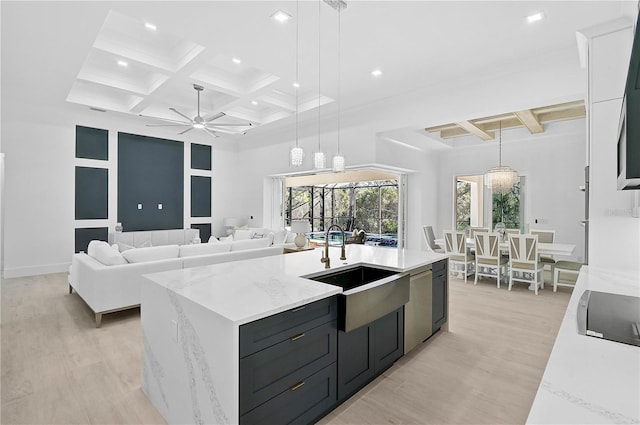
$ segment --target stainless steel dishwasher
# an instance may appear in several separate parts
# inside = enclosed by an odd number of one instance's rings
[[[405,304],[405,332],[404,341],[406,354],[426,339],[431,336],[432,332],[432,266],[428,265],[417,270],[410,275],[410,297],[409,302]]]

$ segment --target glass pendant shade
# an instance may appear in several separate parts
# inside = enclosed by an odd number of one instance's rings
[[[290,165],[293,166],[298,167],[303,165],[304,156],[304,152],[302,148],[295,146],[297,147],[293,147],[290,151]]]
[[[337,154],[333,157],[333,161],[332,170],[335,172],[341,172],[345,170],[345,159],[341,154]]]
[[[518,175],[516,171],[507,166],[501,166],[503,165],[494,167],[487,171],[485,178],[486,185],[495,193],[499,193],[503,194],[509,192],[512,187],[518,182]]]
[[[314,155],[314,168],[317,169],[322,169],[326,168],[326,158],[324,152],[315,152]]]

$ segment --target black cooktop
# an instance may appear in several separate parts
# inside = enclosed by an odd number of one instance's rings
[[[577,318],[578,322],[578,332],[584,335],[632,345],[640,346],[640,297],[621,295],[587,290],[582,295],[579,302]]]

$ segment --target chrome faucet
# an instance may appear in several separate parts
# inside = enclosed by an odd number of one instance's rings
[[[329,247],[329,234],[330,230],[334,227],[338,229],[342,232],[342,236],[341,255],[340,260],[346,260],[345,249],[345,244],[346,236],[344,230],[340,226],[336,224],[332,224],[332,225],[328,227],[325,233],[325,242],[324,255],[321,259],[321,262],[325,264],[325,268],[330,268]]]

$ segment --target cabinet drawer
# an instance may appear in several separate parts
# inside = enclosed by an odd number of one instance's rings
[[[330,297],[256,321],[240,326],[240,354],[241,358],[285,340],[293,336],[333,320],[337,319],[336,297]]]
[[[337,337],[336,320],[299,334],[294,335],[282,342],[249,356],[240,359],[240,414],[245,413],[300,382],[306,377],[335,362],[337,358]]]
[[[240,425],[265,424],[309,424],[335,405],[337,401],[336,394],[336,364],[334,363],[304,379],[297,382],[270,400],[240,417]]]
[[[442,260],[432,264],[432,271],[434,275],[438,274],[440,272],[444,272],[446,268],[447,262],[447,260]]]

